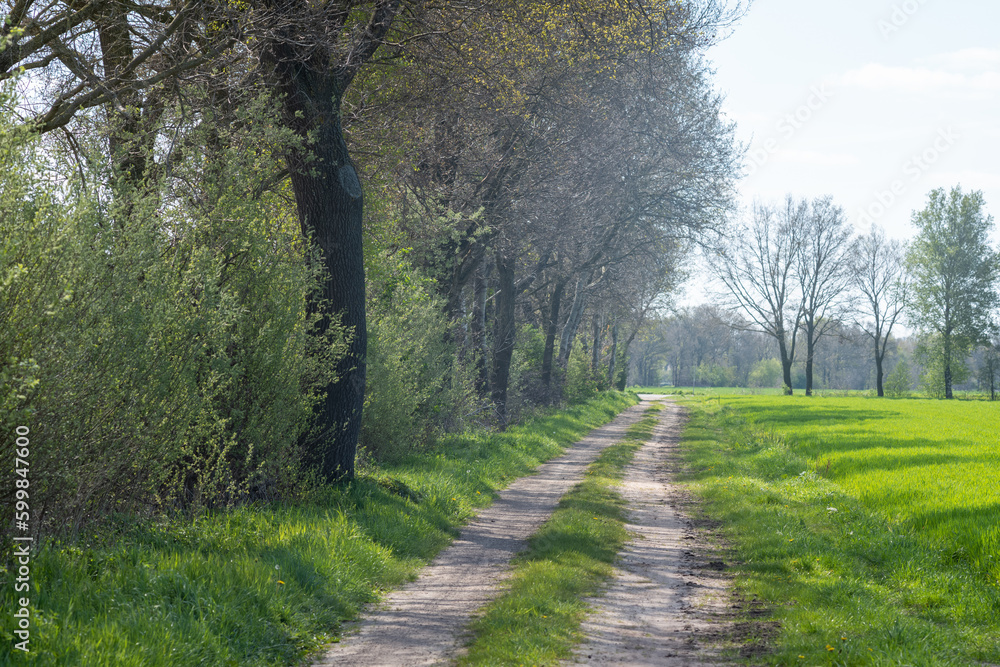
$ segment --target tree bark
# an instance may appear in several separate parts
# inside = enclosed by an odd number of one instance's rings
[[[311,458],[319,464],[321,473],[329,480],[353,479],[366,385],[367,328],[365,306],[365,273],[363,257],[363,191],[344,139],[340,114],[343,95],[361,67],[373,56],[400,9],[399,0],[376,0],[368,21],[354,43],[318,40],[302,50],[297,24],[315,28],[338,31],[344,28],[336,23],[348,15],[343,11],[333,18],[330,12],[305,4],[266,2],[274,9],[290,12],[288,23],[278,12],[275,28],[262,43],[261,61],[282,100],[283,123],[300,137],[303,146],[290,150],[286,158],[302,231],[320,251],[325,272],[318,300],[314,299],[309,307],[321,314],[318,334],[323,335],[336,323],[345,328],[349,336],[348,352],[335,364],[336,380],[325,388],[325,395],[317,408],[316,439],[312,444]]]
[[[876,350],[875,354],[876,368],[876,381],[877,397],[884,397],[884,388],[883,384],[884,378],[883,364],[884,356],[884,352],[880,352],[880,347],[876,341]]]
[[[813,372],[815,345],[815,341],[813,336],[813,332],[807,330],[805,374],[806,385],[805,392],[805,396],[812,396],[813,380]]]
[[[451,300],[453,302],[449,308],[451,316],[452,327],[451,332],[452,339],[459,362],[463,362],[466,356],[468,344],[468,326],[465,302],[465,291],[464,286],[457,288]]]
[[[292,186],[302,231],[321,252],[325,273],[320,294],[310,305],[312,311],[322,313],[318,334],[323,336],[336,321],[348,330],[350,337],[348,351],[335,367],[337,380],[326,387],[324,397],[317,409],[317,439],[312,446],[312,459],[318,463],[324,476],[331,480],[354,477],[357,440],[360,432],[366,380],[367,329],[365,307],[365,276],[362,234],[363,195],[357,172],[351,162],[343,136],[340,118],[341,85],[329,71],[288,60],[278,60],[274,65],[278,71],[286,121],[304,138],[310,130],[316,132],[310,146],[291,153],[287,158]]]
[[[943,335],[943,344],[945,395],[945,399],[953,399],[953,394],[952,386],[953,378],[951,363],[952,359],[952,347],[951,330],[946,330]],[[946,317],[948,312],[946,308]]]
[[[789,355],[787,346],[784,339],[783,333],[778,339],[783,375],[784,391],[784,395],[793,395],[791,371],[793,362],[793,358]]]

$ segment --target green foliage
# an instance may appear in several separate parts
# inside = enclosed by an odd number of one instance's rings
[[[945,351],[944,336],[937,334],[930,334],[921,337],[914,353],[923,370],[919,377],[919,384],[922,391],[928,398],[943,399],[948,397],[947,388],[945,382],[945,366],[948,356]],[[964,383],[969,378],[969,371],[964,356],[952,356],[950,362],[950,372],[952,380],[952,385]],[[956,354],[953,349],[952,355]]]
[[[503,433],[480,432],[448,436],[436,451],[426,452],[343,485],[315,487],[307,502],[294,505],[272,503],[171,519],[117,515],[99,531],[85,531],[75,541],[50,542],[32,555],[32,651],[13,664],[131,666],[154,667],[204,665],[278,666],[296,663],[340,634],[340,623],[356,617],[363,604],[376,600],[386,589],[403,583],[455,536],[458,527],[479,507],[489,504],[494,493],[636,401],[630,395],[606,394],[588,404],[549,414]],[[0,607],[15,609],[12,570],[0,569]],[[0,616],[0,640],[10,646],[15,619],[8,612]],[[9,653],[0,652],[0,664],[10,664]],[[398,492],[404,487],[412,490],[413,497]]]
[[[891,398],[904,398],[910,396],[912,385],[912,377],[909,363],[902,357],[897,363],[893,370],[885,379],[883,385],[883,389],[886,397]]]
[[[541,369],[545,343],[544,332],[540,327],[529,324],[523,324],[518,327],[510,368],[507,409],[509,419],[516,421],[526,414],[530,414],[531,410],[545,401],[541,381]],[[553,374],[558,373],[557,368],[553,368]]]
[[[783,373],[781,363],[779,360],[771,358],[757,362],[753,367],[749,375],[749,383],[751,387],[771,388],[780,386],[782,382],[782,377]]]
[[[566,378],[563,390],[564,398],[572,404],[587,400],[597,395],[603,384],[603,378],[599,369],[595,372],[591,367],[591,356],[579,345],[575,345],[571,351],[566,372]]]
[[[727,387],[736,385],[736,368],[719,364],[703,362],[695,369],[694,378],[696,385],[715,387]],[[768,385],[758,385],[761,386],[770,386]]]
[[[454,345],[449,342],[449,323],[443,312],[441,300],[430,293],[431,286],[404,258],[384,253],[369,257],[368,305],[369,345],[368,349],[366,399],[359,445],[369,454],[382,461],[392,460],[424,447],[432,436],[444,429],[461,427],[463,414],[471,410],[472,390],[455,359]]]
[[[317,391],[330,381],[330,369],[345,345],[337,326],[322,340],[310,335],[314,320],[306,314],[306,298],[317,282],[317,273],[306,263],[299,226],[278,194],[253,195],[255,183],[268,168],[269,138],[240,133],[226,134],[222,152],[192,171],[177,169],[172,178],[148,183],[140,192],[99,172],[64,178],[75,172],[54,147],[5,126],[0,133],[0,273],[4,280],[0,348],[4,376],[17,378],[4,393],[0,421],[6,430],[22,420],[39,444],[32,454],[32,498],[50,527],[64,528],[117,511],[212,506],[301,492],[301,441],[309,426]],[[260,119],[267,107],[249,106],[246,124]]]
[[[1000,530],[1000,478],[993,435],[1000,429],[1000,416],[987,402],[883,401],[867,398],[730,397],[692,400],[692,418],[683,438],[689,467],[688,482],[706,501],[707,514],[722,523],[724,537],[733,550],[731,570],[742,596],[763,601],[774,615],[767,621],[780,627],[768,654],[754,656],[765,664],[926,665],[965,665],[1000,662]]]
[[[939,359],[945,397],[951,398],[952,385],[958,382],[947,375],[952,366],[957,366],[973,346],[986,342],[986,336],[994,328],[993,313],[1000,300],[995,287],[1000,276],[1000,254],[989,246],[994,219],[983,212],[985,203],[981,192],[963,193],[959,186],[948,192],[940,188],[929,193],[927,208],[913,214],[913,224],[919,231],[908,250],[907,263],[913,276],[911,320],[924,332],[937,334],[939,351],[932,355],[935,365]]]

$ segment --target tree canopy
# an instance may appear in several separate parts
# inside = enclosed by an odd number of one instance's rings
[[[964,193],[959,186],[947,191],[940,188],[929,193],[927,206],[923,210],[914,212],[912,221],[918,232],[907,253],[907,263],[913,277],[912,321],[917,327],[938,335],[936,343],[942,366],[944,395],[952,399],[953,366],[959,357],[964,357],[972,346],[985,342],[995,326],[995,309],[1000,302],[996,288],[1000,272],[1000,254],[991,247],[989,235],[993,228],[993,218],[983,212],[984,203],[981,191]]]

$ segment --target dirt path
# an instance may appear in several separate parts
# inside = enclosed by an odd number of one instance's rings
[[[586,468],[605,447],[621,439],[627,427],[639,420],[648,403],[644,402],[626,410],[609,424],[595,430],[560,457],[540,466],[535,474],[518,480],[502,492],[497,500],[462,531],[461,536],[424,570],[418,580],[395,592],[354,631],[346,633],[341,642],[333,645],[314,666],[323,667],[335,665],[401,667],[442,664],[458,649],[460,634],[474,612],[492,598],[500,581],[508,574],[507,565],[512,556],[526,547],[526,540],[552,513],[559,499],[581,479]]]
[[[576,663],[600,665],[616,664],[665,667],[716,664],[720,661],[710,645],[724,635],[716,619],[726,615],[725,582],[717,571],[723,563],[709,560],[711,553],[701,546],[690,521],[679,510],[686,498],[670,482],[675,450],[683,424],[683,413],[677,405],[667,402],[653,435],[627,469],[621,492],[629,503],[630,515],[627,527],[634,537],[627,545],[618,564],[615,580],[604,596],[591,600],[595,610],[581,628],[588,639],[574,653]]]

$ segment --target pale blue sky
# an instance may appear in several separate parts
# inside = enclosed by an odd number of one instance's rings
[[[1000,0],[757,0],[729,38],[707,52],[716,70],[716,87],[726,95],[725,111],[738,125],[738,137],[750,145],[746,178],[739,184],[743,199],[781,200],[787,192],[803,198],[831,194],[858,228],[866,231],[872,220],[884,226],[891,237],[906,238],[913,235],[909,222],[912,211],[923,207],[928,190],[961,184],[965,190],[983,190],[989,213],[1000,213]]]

